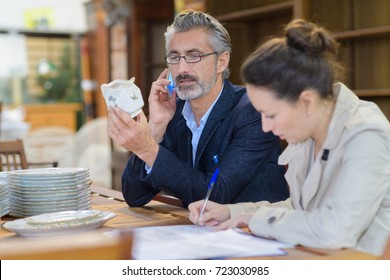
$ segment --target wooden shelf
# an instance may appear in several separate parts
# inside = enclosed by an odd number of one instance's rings
[[[374,5],[367,1],[361,1],[341,0],[337,1],[321,0],[261,0],[239,1],[213,0],[205,0],[206,11],[216,17],[220,22],[225,23],[231,37],[234,50],[230,63],[231,73],[230,80],[237,84],[241,83],[238,70],[242,63],[242,58],[247,56],[257,45],[267,38],[284,34],[282,28],[293,19],[302,18],[310,20],[328,28],[332,31],[339,31],[333,35],[341,44],[342,49],[341,56],[342,62],[348,70],[345,82],[348,87],[352,88],[361,99],[374,100],[390,120],[390,113],[390,23],[388,13],[390,1],[382,0]]]
[[[360,97],[385,97],[390,96],[390,89],[357,89],[353,91]]]
[[[31,129],[37,128],[37,127],[50,125],[61,126],[67,127],[74,131],[77,131],[77,112],[82,110],[82,105],[79,103],[45,103],[43,104],[25,104],[24,107],[26,111],[26,122],[29,122],[31,125]]]
[[[381,26],[379,27],[367,28],[363,29],[340,32],[335,34],[335,38],[339,40],[345,40],[354,39],[358,40],[365,39],[371,37],[377,37],[390,36],[390,26]]]
[[[222,15],[216,16],[216,19],[221,22],[234,21],[238,21],[249,20],[256,17],[261,16],[268,16],[280,13],[287,12],[293,12],[293,1],[286,1],[280,3],[272,4],[255,8],[242,10],[240,11],[229,13]]]

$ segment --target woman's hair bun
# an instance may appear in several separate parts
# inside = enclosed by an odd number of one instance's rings
[[[287,39],[287,43],[290,47],[309,53],[317,55],[325,52],[329,51],[335,55],[337,51],[337,44],[329,32],[313,23],[306,21],[302,19],[297,19],[292,21],[286,26],[285,31],[285,35]]]

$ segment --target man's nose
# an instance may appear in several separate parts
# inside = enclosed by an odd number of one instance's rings
[[[184,58],[185,57],[181,57],[178,63],[176,65],[175,63],[176,70],[177,68],[177,73],[187,73],[190,66],[189,63],[186,62]]]

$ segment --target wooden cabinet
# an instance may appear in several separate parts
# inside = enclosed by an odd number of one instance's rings
[[[341,44],[341,59],[346,67],[347,73],[345,82],[360,98],[376,102],[390,120],[390,1],[386,0],[293,0],[289,1],[273,0],[251,0],[245,1],[223,0],[205,0],[205,11],[214,16],[225,25],[231,36],[233,47],[230,67],[231,71],[231,80],[237,84],[241,83],[239,72],[240,66],[246,57],[262,42],[271,36],[281,35],[285,25],[294,18],[304,18],[320,24],[335,33],[336,38]]]
[[[51,104],[33,104],[25,105],[24,107],[26,111],[26,119],[25,121],[31,124],[31,130],[38,127],[50,125],[61,126],[69,128],[76,132],[78,127],[77,126],[77,116],[78,112],[82,110],[82,105],[78,103],[53,103]]]

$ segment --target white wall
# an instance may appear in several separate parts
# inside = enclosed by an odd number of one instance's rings
[[[23,15],[26,9],[37,8],[45,8],[50,7],[53,9],[54,17],[54,24],[53,29],[54,31],[77,32],[83,32],[87,30],[84,3],[89,1],[87,0],[0,0],[0,29],[4,30],[15,29],[25,29],[25,27]]]

